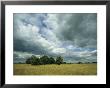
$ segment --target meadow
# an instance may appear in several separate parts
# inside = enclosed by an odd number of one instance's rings
[[[16,75],[97,75],[97,64],[63,64],[59,65],[55,64],[43,65],[38,65],[24,64],[14,64],[13,69],[14,70],[13,74]]]

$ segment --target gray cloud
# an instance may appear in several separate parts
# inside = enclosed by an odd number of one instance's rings
[[[96,60],[97,52],[97,14],[93,13],[82,13],[64,14],[30,14],[26,13],[28,14],[14,14],[14,52],[21,52],[19,53],[15,53],[19,55],[20,54],[25,52],[29,54],[31,54],[30,53],[38,55],[43,55],[43,54],[55,56],[60,55],[64,56],[66,58],[72,57],[71,58],[72,61],[74,57],[74,60],[88,60],[88,61],[92,60]]]
[[[54,14],[51,14],[52,16],[50,16],[48,23],[52,24],[52,27],[55,27],[52,29],[56,28],[54,31],[59,39],[65,41],[72,41],[70,42],[76,46],[83,47],[87,47],[96,48],[97,40],[97,14],[93,13],[95,14],[87,13],[89,14],[85,13],[86,14],[82,13],[82,14],[77,13],[75,14],[57,14],[54,16]],[[55,18],[54,19],[50,19],[53,17]],[[56,22],[56,23],[54,22],[55,20]],[[56,26],[57,24],[57,27]],[[59,25],[61,26],[58,26]]]

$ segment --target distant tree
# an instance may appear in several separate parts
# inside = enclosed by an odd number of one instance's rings
[[[37,57],[33,55],[31,57],[31,64],[34,65],[40,65],[41,63],[40,59]]]
[[[66,62],[63,62],[63,64],[66,64]]]
[[[96,62],[91,62],[94,63],[98,63]]]
[[[78,64],[81,64],[81,62],[78,62]]]
[[[59,55],[56,59],[56,64],[60,65],[61,64],[63,63],[63,58],[60,56]]]
[[[49,57],[45,55],[40,58],[41,64],[45,64],[43,65],[48,64],[49,64]]]
[[[66,64],[66,62],[63,62],[63,57],[59,56],[56,58],[56,61],[53,57],[49,57],[45,55],[39,58],[34,55],[31,56],[31,57],[27,59],[25,63],[27,64],[38,65],[52,64],[56,64],[60,65],[61,64]]]
[[[52,57],[50,57],[49,60],[49,64],[55,64],[55,59]]]
[[[20,61],[19,64],[22,64]]]
[[[31,64],[31,58],[29,58],[26,60],[26,64]]]

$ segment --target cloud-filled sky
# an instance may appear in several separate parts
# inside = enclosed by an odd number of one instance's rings
[[[14,62],[17,62],[15,61],[25,59],[29,56],[33,54],[38,55],[58,56],[59,55],[63,56],[65,61],[71,62],[84,61],[96,61],[97,59],[97,14],[95,13],[61,13],[51,14],[41,13],[43,14],[37,13],[15,13],[14,16],[14,35],[13,33],[14,41]]]

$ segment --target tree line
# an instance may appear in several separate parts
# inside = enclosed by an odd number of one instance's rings
[[[63,57],[59,56],[55,58],[57,59],[52,58],[54,57],[49,57],[45,55],[41,57],[37,57],[34,55],[31,56],[31,57],[26,60],[26,64],[39,65],[52,64],[58,64],[59,65],[67,62],[63,62]]]

